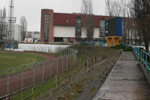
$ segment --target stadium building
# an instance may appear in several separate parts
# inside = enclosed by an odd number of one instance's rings
[[[66,13],[55,13],[53,10],[49,9],[42,9],[41,14],[41,42],[45,43],[56,42],[68,42],[66,41],[73,42],[77,40],[77,39],[82,40],[86,40],[87,37],[85,32],[82,26],[82,19],[83,19],[85,15],[81,14],[74,13],[70,14]],[[98,40],[102,39],[105,33],[105,20],[107,20],[111,18],[107,16],[102,16],[94,15],[93,17],[94,29],[93,40]]]

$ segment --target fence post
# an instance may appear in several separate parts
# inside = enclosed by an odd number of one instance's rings
[[[34,85],[32,88],[32,100],[34,100]]]
[[[57,70],[56,74],[58,75],[59,74],[58,63],[58,57],[56,60],[56,66]]]
[[[21,96],[21,100],[23,100],[23,94],[24,82],[24,69],[26,66],[26,65],[22,67],[22,83]]]
[[[10,73],[12,69],[10,68],[9,67],[7,78],[7,94],[8,98],[7,96],[6,100],[9,100],[9,96],[10,88],[9,86],[10,82]]]
[[[33,64],[32,68],[33,74],[33,88],[35,85],[35,69]]]
[[[52,77],[52,65],[53,61],[51,59],[50,61],[50,80]]]
[[[64,64],[63,57],[61,55],[62,67],[62,73],[64,73]]]
[[[42,84],[44,81],[44,72],[45,66],[45,62],[43,62],[42,71]]]
[[[56,72],[57,70],[56,75],[56,89],[58,85],[58,59],[56,57]]]
[[[66,56],[67,62],[67,72],[69,69],[69,65],[68,56]]]

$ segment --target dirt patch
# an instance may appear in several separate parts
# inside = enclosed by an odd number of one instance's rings
[[[109,55],[107,56],[108,57],[104,56],[105,58],[100,62],[95,64],[91,69],[91,70],[88,71],[81,69],[75,76],[71,77],[70,81],[68,83],[64,83],[63,85],[56,89],[53,89],[49,91],[48,92],[43,94],[35,100],[92,100],[92,99],[95,95],[103,83],[106,79],[111,70],[112,70],[113,66],[116,62],[120,56],[121,52],[120,50],[114,50],[110,52],[109,53],[104,55]]]

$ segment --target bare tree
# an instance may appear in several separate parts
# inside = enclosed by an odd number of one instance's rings
[[[110,16],[113,16],[113,7],[112,0],[106,0],[105,5],[106,3],[105,13]]]
[[[94,30],[94,23],[93,18],[94,20],[93,15],[93,5],[92,0],[83,0],[82,3],[81,12],[83,15],[82,19],[82,23],[83,31],[86,33],[88,41],[89,41],[93,38]]]
[[[4,6],[3,11],[1,8],[0,11],[0,39],[2,42],[4,35],[6,35],[7,26],[6,21],[6,10]]]
[[[21,39],[23,42],[26,36],[27,28],[27,21],[25,17],[23,15],[20,19],[21,31]]]
[[[120,0],[119,1],[117,0],[106,0],[105,5],[106,3],[105,13],[110,16],[110,17],[115,16],[119,17],[122,16],[123,7],[124,5],[122,4],[124,4],[123,0],[121,0],[121,3]]]
[[[150,35],[150,1],[148,0],[133,0],[134,5],[133,8],[134,12],[134,16],[137,18],[138,30],[139,33],[142,38],[143,42],[144,40],[145,47],[147,52],[149,52]]]

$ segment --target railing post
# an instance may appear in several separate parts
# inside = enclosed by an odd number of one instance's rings
[[[150,55],[149,55],[149,65],[150,65]],[[150,66],[149,66],[150,67]]]
[[[141,51],[141,65],[142,63],[142,49]],[[143,68],[143,65],[142,66]]]
[[[146,55],[146,66],[145,71],[147,72],[148,67],[147,58],[147,53],[145,53]]]

